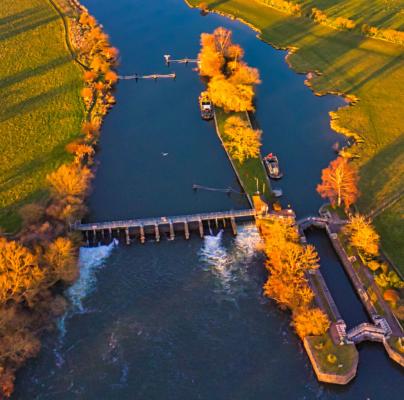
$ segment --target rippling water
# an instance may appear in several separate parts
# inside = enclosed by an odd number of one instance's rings
[[[71,308],[59,322],[58,330],[46,336],[41,354],[18,375],[15,399],[94,399],[178,400],[345,399],[400,399],[402,395],[402,370],[388,359],[381,345],[360,345],[359,376],[349,385],[342,388],[318,384],[300,342],[290,328],[290,317],[262,295],[262,286],[266,276],[262,256],[256,249],[259,239],[256,229],[248,225],[239,228],[239,235],[234,238],[227,232],[212,231],[202,240],[194,233],[188,242],[178,235],[175,241],[126,246],[112,243],[108,246],[80,249],[81,276],[67,293],[71,300]],[[212,125],[200,120],[197,98],[204,85],[190,67],[172,66],[177,73],[177,81],[141,82],[123,82],[118,84],[117,104],[105,121],[98,156],[100,162],[90,203],[90,220],[107,220],[140,216],[155,216],[246,207],[244,197],[207,192],[192,192],[192,184],[196,183],[214,187],[238,186]],[[322,169],[334,156],[331,146],[339,137],[329,130],[328,112],[343,102],[334,96],[316,97],[303,85],[304,77],[293,74],[284,61],[284,52],[276,51],[255,38],[255,33],[239,23],[214,15],[203,17],[195,10],[189,10],[181,0],[142,1],[138,0],[84,0],[85,4],[103,24],[121,53],[120,74],[165,72],[162,55],[169,53],[177,57],[193,57],[197,53],[200,33],[222,25],[232,28],[236,40],[245,48],[248,62],[260,69],[263,82],[258,91],[257,118],[263,131],[263,152],[276,151],[286,175],[278,184],[300,216],[316,212],[321,200],[313,189]],[[337,291],[347,287],[334,282]],[[327,250],[322,261],[328,263]]]

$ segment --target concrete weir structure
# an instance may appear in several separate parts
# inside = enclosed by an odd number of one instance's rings
[[[133,239],[137,239],[143,244],[146,240],[146,236],[150,236],[154,237],[155,241],[159,242],[162,234],[166,234],[169,240],[174,240],[178,231],[184,235],[185,239],[190,239],[190,231],[198,231],[200,238],[204,237],[205,229],[211,229],[212,225],[223,228],[230,227],[234,235],[237,235],[237,222],[247,221],[255,219],[257,212],[253,209],[246,209],[244,210],[234,210],[218,212],[192,214],[179,216],[160,217],[135,219],[94,223],[77,223],[72,225],[72,229],[78,231],[83,232],[87,245],[96,244],[106,239],[110,240],[114,237],[124,235],[126,244],[130,244]]]

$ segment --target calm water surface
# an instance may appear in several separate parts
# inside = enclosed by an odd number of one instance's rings
[[[81,278],[67,293],[72,301],[71,311],[60,321],[58,331],[46,338],[42,353],[19,374],[15,399],[280,399],[400,399],[402,373],[386,356],[381,346],[369,344],[360,347],[359,375],[350,385],[340,388],[318,383],[300,343],[289,326],[289,316],[263,297],[261,290],[265,275],[261,256],[254,250],[259,238],[253,226],[243,226],[235,239],[227,233],[215,232],[202,241],[194,235],[189,241],[181,240],[126,247],[104,246],[81,250]],[[122,82],[117,87],[117,105],[106,119],[100,143],[99,166],[90,203],[92,221],[141,216],[155,216],[246,207],[243,196],[191,191],[193,183],[220,188],[238,185],[211,123],[202,122],[196,101],[203,85],[191,66],[171,66],[178,76],[177,80]],[[260,69],[263,82],[258,91],[256,118],[264,132],[264,152],[276,151],[286,176],[276,185],[284,190],[286,203],[290,202],[300,216],[316,213],[321,201],[314,191],[322,170],[334,156],[331,145],[343,139],[330,131],[328,113],[343,103],[333,96],[318,98],[303,84],[304,78],[289,69],[284,60],[285,53],[273,49],[256,38],[250,29],[236,22],[214,15],[203,17],[195,10],[189,10],[181,0],[85,0],[85,4],[103,24],[121,53],[120,74],[139,73],[165,73],[162,54],[171,54],[175,57],[193,57],[198,53],[200,33],[223,25],[233,30],[235,40],[245,48],[247,61]],[[320,251],[327,281],[345,318],[353,324],[366,317],[344,276],[328,244],[321,236],[312,238]]]

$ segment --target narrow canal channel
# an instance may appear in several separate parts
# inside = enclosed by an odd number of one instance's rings
[[[359,298],[356,294],[353,286],[330,242],[325,231],[320,229],[313,228],[306,230],[306,236],[309,243],[314,245],[318,251],[320,258],[321,272],[337,306],[342,317],[345,321],[347,325],[348,330],[363,322],[370,322],[369,317]]]
[[[47,336],[41,354],[19,374],[14,399],[87,399],[183,400],[344,399],[399,399],[401,371],[387,359],[381,346],[368,347],[362,352],[358,377],[348,387],[340,388],[319,384],[300,342],[290,327],[290,316],[262,296],[262,285],[265,279],[262,256],[256,250],[258,235],[254,227],[242,227],[237,238],[221,233],[200,239],[194,234],[188,242],[180,238],[172,242],[139,244],[81,249],[81,279],[67,292],[73,305],[56,332]],[[233,172],[211,124],[201,121],[196,100],[203,86],[192,67],[180,65],[172,68],[178,75],[177,81],[122,82],[118,84],[116,106],[106,119],[101,138],[98,169],[90,202],[90,219],[94,221],[240,208],[247,206],[243,197],[211,192],[193,192],[193,183],[214,187],[238,187]],[[166,72],[162,54],[171,54],[176,57],[193,57],[198,53],[200,33],[222,25],[233,30],[235,40],[245,48],[249,64],[260,69],[263,82],[258,91],[257,119],[264,132],[264,152],[276,151],[286,175],[278,184],[300,216],[316,213],[321,201],[313,190],[322,170],[335,155],[330,147],[339,137],[328,129],[328,112],[342,104],[336,96],[317,97],[303,84],[304,78],[290,70],[284,60],[285,53],[277,51],[257,39],[255,33],[240,23],[215,15],[201,16],[198,11],[189,9],[182,0],[141,1],[137,0],[82,0],[102,24],[121,53],[120,74]],[[326,266],[334,262],[328,244],[320,240],[318,249]],[[353,324],[358,316],[351,314]]]

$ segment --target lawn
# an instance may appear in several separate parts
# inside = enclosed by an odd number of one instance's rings
[[[404,137],[402,133],[402,105],[404,101],[404,61],[403,56],[404,48],[384,41],[368,38],[353,32],[339,31],[317,24],[307,18],[296,18],[277,11],[256,1],[246,0],[209,0],[205,2],[211,7],[249,22],[261,31],[261,38],[277,47],[295,49],[294,53],[288,57],[289,64],[298,72],[319,71],[311,81],[312,88],[318,93],[343,93],[355,96],[360,100],[353,106],[341,108],[336,115],[336,123],[344,132],[353,132],[363,140],[362,144],[351,150],[358,155],[356,162],[360,169],[360,190],[362,194],[358,204],[362,212],[367,212],[398,191],[404,184]],[[394,0],[390,2],[375,0],[370,8],[366,0],[342,0],[338,2],[327,0],[303,0],[299,2],[310,6],[329,7],[333,14],[363,20],[376,26],[404,26],[404,15],[395,11],[402,1]],[[393,212],[389,217],[389,229],[381,229],[383,243],[396,243],[404,234],[403,221],[399,214]],[[402,263],[402,256],[390,246],[384,247],[391,258],[397,263]],[[196,5],[199,1],[191,0],[191,4]],[[379,230],[382,224],[376,223]]]
[[[404,204],[404,199],[401,200],[375,218],[374,223],[378,231],[381,235],[381,240],[382,246],[386,253],[394,260],[397,267],[404,277]],[[395,221],[402,221],[399,224]]]
[[[80,93],[82,72],[73,60],[65,42],[65,33],[62,19],[48,0],[2,0],[0,10],[0,51],[1,55],[0,74],[0,225],[5,231],[14,232],[21,225],[17,210],[24,203],[46,198],[47,194],[45,179],[48,172],[54,169],[68,157],[64,146],[78,135],[84,114]]]
[[[264,197],[268,202],[273,201],[268,183],[268,178],[260,158],[249,158],[241,165],[239,161],[232,159],[233,164],[237,170],[244,190],[248,195],[252,196],[257,190],[257,178],[258,182],[259,191],[262,192],[263,185],[265,185]],[[215,110],[218,127],[222,140],[226,141],[226,136],[224,133],[224,125],[226,120],[230,115],[226,113],[220,108],[216,108]],[[247,121],[248,119],[246,112],[234,113],[234,111],[231,115],[236,115]]]
[[[312,336],[306,338],[310,346],[317,364],[323,373],[342,375],[348,373],[357,362],[358,360],[358,353],[354,345],[335,345],[332,340],[329,334],[326,334],[322,336]],[[333,354],[338,358],[333,364],[326,359],[329,354]]]

